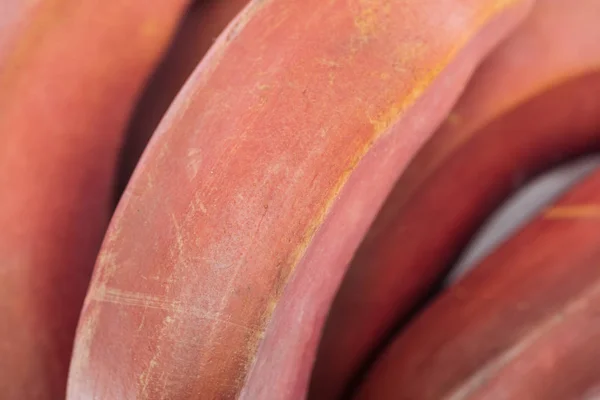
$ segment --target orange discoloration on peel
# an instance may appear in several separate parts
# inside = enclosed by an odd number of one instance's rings
[[[555,219],[593,219],[600,218],[600,204],[589,204],[585,205],[577,205],[555,206],[543,212],[544,218],[552,220]]]

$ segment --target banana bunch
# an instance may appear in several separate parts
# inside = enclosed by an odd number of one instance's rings
[[[488,253],[458,279],[452,269],[489,218],[518,189],[549,169],[600,151],[600,0],[170,0],[135,0],[104,2],[88,0],[0,0],[0,400],[234,399],[281,400],[312,399],[546,399],[595,398],[600,381],[600,171],[591,171]]]

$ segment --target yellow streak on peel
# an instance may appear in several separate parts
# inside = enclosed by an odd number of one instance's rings
[[[583,205],[561,206],[552,207],[545,211],[543,215],[545,219],[585,219],[600,218],[600,205],[596,204],[590,204],[588,205]]]

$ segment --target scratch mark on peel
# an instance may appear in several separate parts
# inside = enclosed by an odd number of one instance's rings
[[[139,382],[141,387],[141,398],[148,398],[147,391],[150,380],[150,376],[152,372],[158,365],[157,361],[157,357],[160,353],[159,348],[154,354],[153,358],[150,360],[147,370],[143,371],[139,378]]]
[[[207,214],[207,210],[205,206],[202,202],[199,202],[198,205],[202,213],[206,215]]]
[[[196,148],[188,149],[187,156],[188,160],[187,165],[188,178],[191,180],[195,179],[198,173],[200,166],[202,162],[202,157],[201,150]]]
[[[335,80],[336,76],[335,73],[331,72],[328,75],[328,82],[330,86],[334,86],[335,84]]]
[[[158,160],[163,160],[168,157],[171,153],[170,144],[168,140],[162,140],[160,143],[160,150],[158,154]],[[149,172],[152,169],[148,169]]]
[[[139,307],[169,311],[182,311],[181,303],[177,301],[169,301],[160,297],[137,292],[126,291],[114,288],[110,288],[106,287],[102,292],[95,292],[91,298],[93,300],[99,302],[111,303],[119,305]]]
[[[178,301],[170,301],[146,294],[128,292],[112,288],[107,288],[105,292],[108,294],[100,298],[94,298],[94,300],[129,306],[159,309],[171,313],[163,319],[159,337],[151,359],[146,369],[142,371],[138,378],[140,391],[139,392],[140,398],[148,398],[148,390],[150,382],[161,382],[163,387],[160,393],[164,396],[169,375],[164,369],[161,374],[158,380],[152,378],[153,373],[159,365],[159,361],[162,356],[162,349],[165,335],[170,326],[180,321],[181,317],[175,318],[171,314],[183,315],[187,313],[195,318],[203,319],[212,323],[211,326],[219,325],[223,324],[236,327],[252,334],[261,328],[248,326],[224,319],[220,313],[213,314],[201,313],[194,309],[195,303],[189,304],[184,304]]]
[[[230,321],[221,321],[218,315],[212,315],[205,313],[201,314],[195,311],[195,303],[185,304],[178,300],[168,300],[154,296],[146,297],[142,302],[138,301],[139,294],[121,291],[117,289],[118,296],[116,301],[121,305],[142,307],[145,309],[158,309],[168,313],[163,319],[158,333],[151,360],[138,377],[138,396],[142,398],[148,398],[148,389],[151,382],[155,385],[166,385],[170,375],[168,371],[163,370],[158,380],[152,376],[162,357],[165,339],[175,323],[181,322],[181,316],[189,315],[215,323],[219,322],[228,323]],[[175,238],[176,248],[172,257],[176,266],[189,267],[185,255],[185,240],[182,228],[174,212],[168,212],[171,220]],[[170,274],[167,279],[162,279],[166,296],[170,293],[174,274]],[[111,302],[115,301],[115,295],[107,295],[97,298],[97,301]],[[195,204],[189,205],[192,210]],[[244,329],[253,329],[248,326]],[[171,316],[176,314],[176,318]],[[239,324],[229,324],[239,326]],[[164,389],[161,394],[165,394]]]
[[[190,204],[189,210],[186,211],[186,215],[185,220],[186,221],[194,215],[196,211],[196,207],[198,207],[202,213],[206,215],[208,211],[206,206],[203,202],[202,199],[202,195],[201,191],[196,191],[193,196],[193,198]]]
[[[146,175],[147,189],[149,190],[153,189],[155,180],[154,175],[151,168],[147,168],[149,169],[146,169]]]
[[[102,290],[102,286],[106,284],[116,273],[118,269],[117,256],[113,249],[115,244],[120,242],[122,231],[122,225],[119,219],[117,218],[108,231],[103,248],[97,259],[98,280],[99,290]]]
[[[143,327],[145,323],[146,318],[146,314],[145,311],[142,315],[142,319],[135,333],[139,335],[142,331]]]
[[[160,392],[161,393],[160,400],[164,400],[166,399],[168,400],[166,396],[169,394],[166,389],[167,388],[168,380],[169,382],[168,376],[165,376],[165,371],[163,370],[160,375],[159,379],[158,379],[161,383],[162,381],[162,386]]]
[[[558,206],[552,207],[545,211],[543,216],[547,219],[593,219],[600,218],[600,205],[592,204],[587,205],[580,205],[562,206]]]
[[[253,332],[259,328],[248,326],[222,318],[219,313],[215,314],[211,314],[205,313],[199,314],[193,308],[192,304],[188,305],[179,301],[171,300],[143,293],[126,291],[114,288],[105,288],[103,295],[94,295],[89,299],[98,302],[110,303],[122,306],[137,307],[167,311],[171,313],[185,314],[187,313],[192,314],[196,317],[218,323],[223,323],[235,326],[244,330]],[[169,324],[175,322],[175,318],[169,315],[164,318],[164,323]]]
[[[510,362],[516,359],[537,342],[541,338],[552,333],[552,330],[559,327],[567,322],[569,318],[586,309],[590,303],[590,299],[600,295],[600,283],[596,282],[588,288],[577,293],[576,297],[561,306],[549,316],[543,319],[533,326],[523,338],[509,348],[504,350],[480,368],[462,384],[453,390],[447,400],[463,400],[471,397],[476,391],[499,371]]]
[[[257,225],[253,239],[250,244],[246,249],[240,261],[236,264],[235,268],[219,301],[216,315],[218,320],[231,323],[222,317],[229,299],[231,299],[234,292],[234,286],[238,275],[243,265],[245,265],[249,253],[254,247],[255,240],[260,237],[259,233],[263,222],[269,210],[268,204],[263,206],[262,215]],[[211,327],[204,340],[208,343],[214,342],[215,338],[218,333],[220,325],[216,323],[211,325]],[[261,322],[259,322],[257,327],[248,331],[249,333],[256,337],[256,336],[260,337],[264,334]],[[239,379],[243,379],[242,374]],[[240,381],[240,385],[244,382]],[[239,385],[236,385],[237,390]],[[255,351],[251,353],[256,353]]]
[[[119,241],[122,231],[122,226],[120,223],[116,223],[110,228],[112,228],[110,232],[107,237],[107,242],[110,243],[114,243]]]
[[[333,68],[336,68],[341,66],[341,63],[335,60],[330,59],[328,58],[322,57],[318,59],[317,60],[317,64]]]
[[[100,273],[99,276],[99,287],[97,290],[101,291],[103,286],[117,273],[118,267],[116,260],[116,253],[110,248],[113,246],[106,246],[104,250],[100,254],[97,261],[98,267],[97,267]]]
[[[185,263],[183,258],[185,250],[185,242],[182,231],[181,227],[178,222],[177,218],[173,212],[171,212],[170,215],[174,229],[175,233],[175,237],[177,246],[177,251],[178,261],[183,263],[185,267]]]

